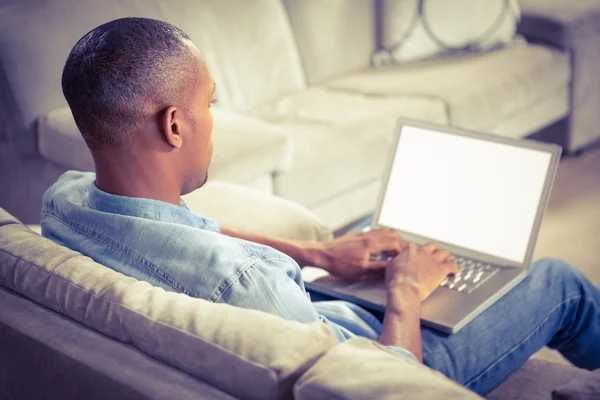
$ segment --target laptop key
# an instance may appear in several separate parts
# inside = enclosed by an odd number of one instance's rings
[[[440,285],[441,286],[464,293],[470,293],[486,281],[498,271],[498,267],[493,266],[477,260],[472,260],[459,256],[455,256],[454,259],[460,268],[459,272],[446,278]]]

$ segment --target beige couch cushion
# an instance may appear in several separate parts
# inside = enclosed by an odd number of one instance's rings
[[[444,376],[414,361],[399,358],[383,347],[374,342],[359,337],[355,337],[331,350],[306,372],[294,386],[295,400],[324,399],[373,400],[398,399],[444,400],[457,399],[481,399],[477,395],[451,381]]]
[[[454,0],[450,2],[446,0],[429,0],[422,3],[422,12],[419,16],[419,0],[383,0],[383,39],[385,47],[392,51],[393,58],[398,62],[410,62],[446,53],[469,46],[469,50],[487,50],[494,47],[510,43],[514,38],[520,15],[519,0]]]
[[[570,79],[569,54],[538,45],[526,45],[522,44],[487,53],[444,57],[408,65],[380,68],[350,75],[329,81],[325,85],[333,89],[354,91],[370,95],[389,96],[420,96],[439,100],[446,104],[451,124],[477,130],[491,130],[497,125],[516,114],[525,113],[531,107],[569,85]],[[548,115],[548,122],[556,120],[556,115]],[[560,110],[563,115],[569,110]]]
[[[132,345],[144,352],[193,376],[241,398],[260,399],[289,398],[295,380],[327,351],[335,345],[335,339],[331,331],[323,324],[303,324],[285,320],[263,313],[209,302],[161,289],[125,276],[94,262],[90,259],[48,240],[29,230],[0,208],[0,285],[14,291],[110,337]]]
[[[270,124],[230,111],[219,109],[213,109],[214,120],[213,139],[215,149],[209,172],[211,178],[227,180],[242,183],[247,183],[261,176],[288,168],[290,161],[290,151],[288,145],[288,139],[285,133]],[[84,171],[94,171],[94,166],[92,157],[76,125],[69,107],[66,106],[55,110],[40,119],[38,125],[38,142],[40,154],[49,161],[66,168]]]

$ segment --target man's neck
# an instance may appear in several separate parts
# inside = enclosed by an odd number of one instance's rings
[[[180,202],[180,191],[179,182],[168,172],[172,171],[157,160],[136,160],[136,157],[122,157],[112,152],[109,157],[95,155],[94,159],[96,167],[96,186],[101,190],[111,194],[132,197],[152,199],[170,203],[179,206]]]

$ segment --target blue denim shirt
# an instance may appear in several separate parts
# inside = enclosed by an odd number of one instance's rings
[[[357,334],[377,341],[382,329],[382,323],[371,314],[354,304],[338,301],[312,303],[305,289],[299,265],[288,256],[272,248],[220,234],[218,224],[214,220],[194,214],[181,199],[181,206],[155,200],[120,196],[106,193],[95,186],[95,174],[70,171],[64,174],[44,195],[41,219],[42,233],[45,237],[79,252],[116,271],[171,291],[184,293],[191,296],[274,314],[286,319],[304,322],[322,321],[329,325],[340,343]],[[391,347],[397,354],[414,358],[406,349]]]

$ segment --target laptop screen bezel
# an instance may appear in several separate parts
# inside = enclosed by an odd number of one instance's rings
[[[547,143],[526,139],[518,139],[467,130],[450,126],[445,126],[403,119],[399,119],[395,129],[393,142],[390,149],[378,197],[376,211],[373,221],[373,228],[389,228],[398,231],[405,241],[419,245],[423,245],[432,241],[432,239],[379,223],[381,210],[386,195],[390,177],[397,151],[398,144],[404,127],[412,127],[431,130],[498,143],[506,144],[522,148],[537,150],[549,153],[551,157],[544,184],[523,262],[521,263],[483,253],[453,244],[440,241],[434,241],[439,247],[447,249],[453,254],[471,258],[491,263],[497,265],[529,268],[542,221],[549,202],[550,195],[562,152],[562,147],[555,144]]]

